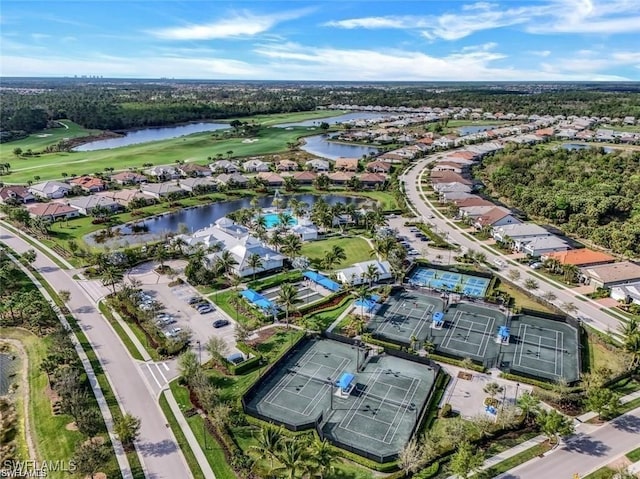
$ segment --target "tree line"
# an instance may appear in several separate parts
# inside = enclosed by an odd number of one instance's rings
[[[586,239],[600,246],[629,257],[640,256],[640,153],[624,151],[605,153],[602,148],[575,151],[568,151],[561,148],[553,149],[544,146],[522,147],[510,146],[500,153],[485,159],[475,171],[476,176],[483,181],[489,194],[502,200],[533,218],[553,223],[569,234]]]

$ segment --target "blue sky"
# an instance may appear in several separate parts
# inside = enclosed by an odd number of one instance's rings
[[[548,0],[526,1],[403,0],[237,1],[214,0],[150,1],[59,1],[3,0],[0,15],[0,76],[50,76],[101,75],[106,77],[159,78],[389,81],[594,80],[640,80],[640,0]]]

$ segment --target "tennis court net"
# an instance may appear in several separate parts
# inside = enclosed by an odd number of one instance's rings
[[[333,381],[327,378],[321,378],[310,374],[304,373],[299,370],[289,368],[287,371],[288,373],[297,375],[302,377],[322,384],[326,384],[328,385],[333,383]]]
[[[364,390],[356,386],[356,391],[358,395],[361,399],[371,398],[376,400],[382,403],[386,403],[391,404],[399,408],[411,411],[415,411],[418,407],[415,403],[409,402],[405,402],[392,399],[388,397],[383,397]]]

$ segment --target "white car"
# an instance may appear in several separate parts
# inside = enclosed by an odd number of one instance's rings
[[[414,249],[413,249],[409,251],[408,252],[407,254],[412,256],[419,255],[420,253],[420,252]]]

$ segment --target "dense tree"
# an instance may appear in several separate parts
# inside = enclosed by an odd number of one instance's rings
[[[93,479],[95,475],[101,468],[105,466],[111,455],[111,453],[109,449],[101,438],[92,438],[78,446],[74,454],[73,458],[79,472],[85,477],[87,476]]]
[[[548,411],[544,409],[539,409],[536,415],[536,421],[542,433],[546,435],[551,443],[553,444],[557,443],[559,437],[568,435],[572,433],[574,429],[572,421],[569,417],[565,416],[554,409]]]
[[[117,418],[114,423],[114,431],[119,437],[125,448],[131,449],[135,440],[136,440],[139,435],[141,422],[140,419],[130,414],[126,413],[121,417]]]
[[[468,479],[470,475],[479,470],[484,461],[484,455],[481,451],[475,450],[473,446],[467,441],[462,441],[458,446],[454,454],[451,459],[449,466],[449,470],[455,475],[461,479]]]

